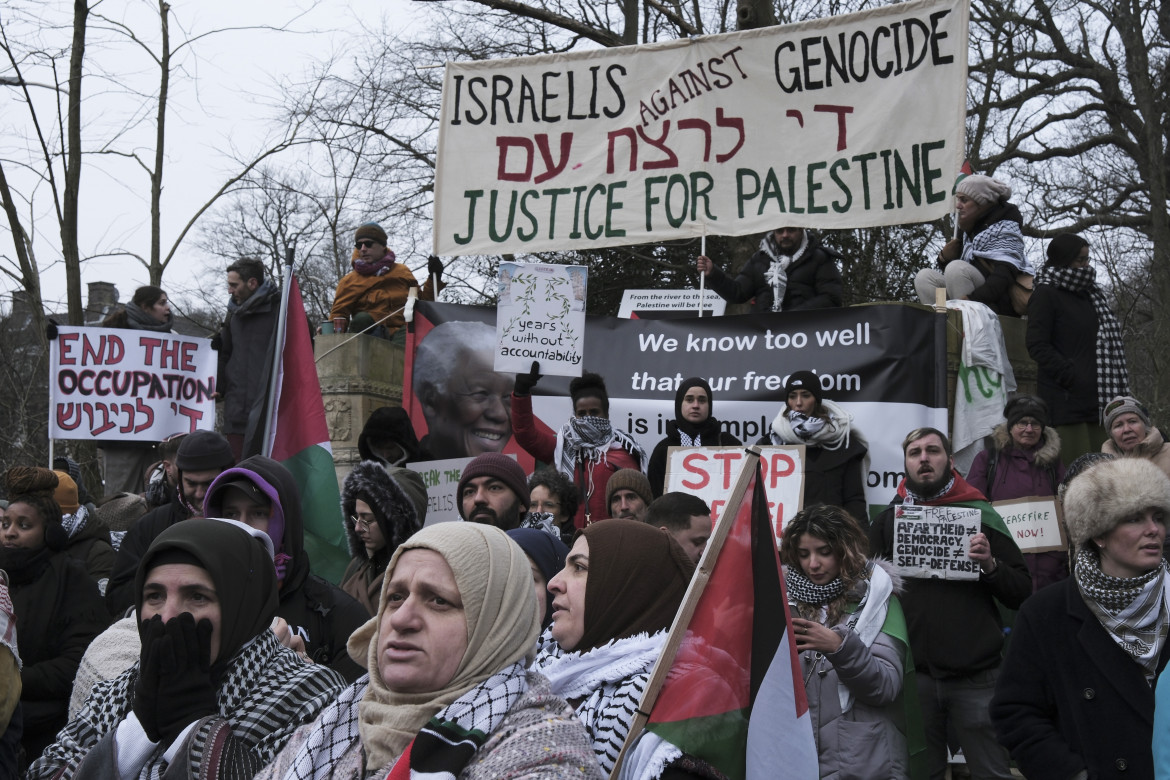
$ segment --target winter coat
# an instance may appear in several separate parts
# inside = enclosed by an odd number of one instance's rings
[[[267,279],[241,304],[229,302],[227,316],[219,335],[217,390],[224,399],[222,434],[246,434],[252,409],[262,404],[266,394],[272,353],[272,345],[280,308],[280,290],[272,279]]]
[[[803,506],[808,507],[819,504],[839,506],[845,509],[864,527],[869,522],[869,513],[864,491],[865,479],[863,464],[868,451],[865,445],[853,438],[848,445],[831,450],[805,442],[804,477],[805,481]],[[770,446],[774,444],[768,434],[757,440],[757,445]]]
[[[1037,284],[1029,301],[1026,336],[1026,344],[1030,357],[1036,361],[1038,369],[1038,395],[1048,404],[1051,425],[1056,426],[1077,423],[1097,424],[1100,420],[1097,383],[1096,344],[1099,324],[1095,307],[1088,292],[1074,292],[1053,285]]]
[[[272,760],[296,728],[314,718],[344,687],[338,674],[321,665],[304,663],[294,652],[281,646],[272,632],[266,630],[250,641],[232,658],[217,691],[218,713],[195,721],[171,760],[163,759],[167,745],[158,745],[148,755],[140,776],[159,777],[165,769],[165,780],[232,780],[250,777]],[[117,729],[131,712],[138,671],[137,664],[116,678],[98,683],[78,714],[39,761],[29,768],[28,780],[104,780],[118,777]]]
[[[787,283],[781,308],[785,311],[839,307],[843,300],[843,283],[836,263],[841,257],[838,253],[825,247],[810,234],[806,250],[787,267]],[[753,299],[752,312],[771,312],[773,302],[773,289],[766,277],[773,258],[761,248],[744,265],[733,280],[714,264],[707,280],[708,287],[730,303],[743,303]]]
[[[275,461],[263,456],[252,456],[220,474],[208,490],[207,496],[212,497],[220,484],[243,478],[255,483],[270,499],[279,505],[283,515],[284,532],[277,551],[289,556],[279,590],[280,600],[276,615],[286,620],[292,632],[304,638],[307,653],[314,662],[329,665],[351,683],[364,672],[348,655],[346,645],[350,634],[369,619],[366,609],[338,587],[310,573],[310,560],[304,548],[304,530],[299,489],[292,475]],[[210,517],[213,508],[209,503],[204,508]]]
[[[189,516],[189,512],[176,495],[171,503],[151,510],[137,520],[123,538],[115,556],[105,594],[105,601],[108,613],[116,620],[136,603],[134,584],[139,563],[154,539],[166,529]]]
[[[908,650],[901,640],[880,632],[870,647],[866,647],[859,636],[845,624],[851,615],[845,614],[833,629],[844,641],[837,651],[824,655],[810,651],[801,652],[801,667],[818,754],[820,777],[829,780],[858,780],[908,778],[907,740],[903,731],[903,676]],[[854,697],[850,711],[842,712],[839,690],[840,682],[845,682]],[[891,613],[886,622],[893,618],[906,630],[896,597],[891,597]]]
[[[1155,427],[1151,427],[1145,439],[1130,453],[1129,457],[1142,457],[1150,460],[1170,477],[1170,445],[1166,441],[1161,431]],[[1124,457],[1121,451],[1111,438],[1102,443],[1101,451],[1120,457]]]
[[[1154,777],[1152,743],[1155,696],[1140,666],[1110,637],[1084,601],[1073,578],[1048,587],[1027,601],[1017,616],[1012,641],[999,676],[990,711],[999,741],[1006,747],[1028,780],[1067,780],[1085,769],[1093,780]],[[1162,673],[1170,656],[1170,643],[1165,643],[1159,658],[1158,669]]]
[[[342,494],[343,523],[351,559],[340,584],[341,589],[360,603],[372,617],[377,613],[385,570],[393,554],[400,544],[422,528],[427,506],[427,494],[421,481],[414,483],[405,479],[401,483],[393,477],[395,472],[407,471],[393,467],[386,468],[376,461],[366,460],[358,464],[345,479]],[[385,541],[385,546],[370,557],[354,526],[357,499],[365,501],[371,508]]]
[[[996,426],[985,449],[977,454],[966,478],[969,484],[994,502],[1026,497],[1056,495],[1056,489],[1065,476],[1065,467],[1061,460],[1061,442],[1057,429],[1045,426],[1038,446],[1030,451],[1012,446],[1010,432],[1005,421]],[[1063,550],[1039,553],[1025,553],[1024,558],[1033,579],[1033,592],[1069,576],[1068,555]],[[993,484],[988,485],[989,477],[993,478]]]
[[[666,468],[669,448],[682,446],[676,421],[671,421],[666,424],[666,435],[655,447],[651,454],[647,470],[647,474],[654,498],[660,497],[665,491]],[[702,446],[736,446],[741,445],[741,441],[731,434],[718,428],[718,420],[714,427],[718,432],[715,438],[709,442],[704,439]]]
[[[67,555],[81,564],[91,579],[97,583],[100,591],[104,593],[117,556],[110,540],[109,531],[97,519],[95,513],[90,513],[84,526],[70,537],[65,551]]]
[[[574,519],[574,525],[579,529],[585,527],[587,515],[591,522],[609,518],[610,514],[606,499],[606,488],[611,475],[620,469],[627,468],[641,471],[641,464],[638,457],[620,447],[612,447],[601,461],[588,464],[588,478],[585,485],[576,485],[587,497],[581,501]],[[511,401],[513,433],[518,444],[538,461],[556,466],[554,459],[558,435],[533,414],[531,396],[519,396],[512,394]]]
[[[907,623],[916,670],[936,679],[967,677],[999,666],[1004,642],[1003,625],[997,602],[1009,609],[1017,609],[1032,592],[1030,576],[1022,555],[995,510],[956,473],[955,484],[947,494],[929,504],[980,508],[983,516],[981,530],[988,538],[997,567],[992,573],[980,573],[978,580],[906,579],[901,600]],[[895,506],[904,502],[905,495],[904,482],[891,504],[869,527],[870,554],[892,560]]]
[[[1160,676],[1155,694],[1156,704],[1155,709],[1153,751],[1156,780],[1170,780],[1170,676]]]
[[[45,548],[46,557],[23,572],[10,569],[10,592],[18,625],[18,646],[23,665],[21,698],[24,726],[23,744],[28,762],[35,758],[52,742],[57,732],[65,725],[73,680],[84,652],[93,638],[107,626],[108,618],[97,586],[80,565],[63,553],[52,553]]]
[[[985,304],[1000,316],[1018,317],[1012,302],[1011,293],[1017,277],[1027,265],[1021,236],[1022,216],[1017,207],[1010,203],[1000,203],[981,216],[970,232],[963,235],[964,250],[971,243],[977,259],[971,264],[984,275],[985,281],[968,295],[969,300]],[[1020,267],[1001,261],[990,261],[979,256],[982,241],[980,236],[986,229],[1000,222],[1014,223],[1014,234],[1017,238]],[[947,262],[967,262],[964,260],[956,259]]]
[[[402,407],[388,406],[375,409],[367,419],[358,439],[358,447],[361,460],[382,460],[371,450],[370,441],[391,440],[398,443],[406,453],[405,463],[432,460],[433,456],[420,445],[408,415]]]
[[[540,778],[544,780],[602,778],[589,743],[572,710],[562,698],[553,694],[546,678],[531,670],[527,674],[528,690],[518,698],[500,724],[487,738],[458,776],[459,780],[509,780],[523,778]],[[389,773],[393,763],[374,771],[366,763],[359,736],[345,746],[338,746],[336,757],[322,776],[331,780],[349,780],[366,776],[385,778]],[[256,780],[282,780],[290,770],[298,751],[321,723],[322,719],[297,731],[274,762],[256,776]],[[347,698],[351,701],[342,716],[352,722],[351,732],[357,735],[358,705],[368,682],[368,677],[356,682]]]
[[[362,312],[368,313],[392,335],[406,323],[402,312],[411,288],[420,289],[414,273],[404,263],[394,263],[384,275],[363,275],[355,270],[348,273],[338,282],[329,318],[350,317]],[[432,278],[428,276],[426,283],[421,288],[418,296],[423,300],[434,301]]]

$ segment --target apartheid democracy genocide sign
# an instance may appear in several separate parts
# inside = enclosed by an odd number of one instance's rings
[[[665,436],[665,424],[674,418],[674,398],[679,382],[695,375],[708,380],[713,390],[712,413],[727,430],[748,445],[760,440],[783,407],[783,380],[794,370],[816,371],[825,395],[854,416],[854,434],[868,445],[867,499],[872,508],[889,503],[903,474],[902,439],[909,430],[922,426],[946,427],[945,337],[940,315],[915,304],[877,304],[864,306],[731,317],[636,320],[587,316],[582,367],[605,376],[610,400],[610,417],[615,427],[629,431],[648,452]],[[490,450],[515,454],[529,473],[535,462],[513,439],[509,402],[515,375],[493,372],[496,309],[419,301],[408,339],[403,403],[432,458],[468,457]],[[533,391],[533,410],[539,425],[558,432],[571,415],[567,377],[545,376]]]
[[[950,210],[949,192],[963,157],[969,4],[950,0],[912,0],[848,15],[741,32],[566,54],[448,64],[444,81],[435,188],[434,254],[509,253],[633,244],[709,234],[740,235],[787,225],[820,228],[853,228],[926,221],[944,216]]]
[[[191,338],[175,334],[93,327],[60,327],[50,349],[50,438],[71,439],[160,441],[169,435],[214,428],[217,358],[207,338]]]
[[[980,577],[980,565],[968,557],[970,537],[979,532],[981,525],[981,511],[977,508],[946,506],[922,506],[903,504],[896,507],[894,524],[893,563],[904,577],[955,580],[971,580]]]

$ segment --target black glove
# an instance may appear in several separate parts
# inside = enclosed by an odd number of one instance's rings
[[[58,325],[51,319],[46,322],[46,335],[48,340],[55,340],[58,336]]]
[[[197,625],[191,613],[183,613],[164,624],[157,614],[141,626],[142,645],[140,665],[132,708],[148,737],[155,742],[170,743],[189,724],[219,711],[210,672],[210,643],[212,628],[211,622],[203,618]]]
[[[533,361],[530,373],[526,374],[517,374],[515,379],[514,388],[514,394],[518,396],[528,396],[542,377],[539,371],[539,365],[538,361]]]
[[[210,344],[211,348],[215,351],[220,351],[222,344],[222,337],[221,333],[217,333],[212,336],[210,340]]]
[[[437,277],[441,277],[444,270],[443,264],[439,257],[431,254],[428,258],[428,275]]]

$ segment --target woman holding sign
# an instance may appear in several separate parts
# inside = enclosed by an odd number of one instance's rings
[[[1022,773],[1030,780],[1050,778],[1154,778],[1152,746],[1155,704],[1154,685],[1170,659],[1167,625],[1170,620],[1170,571],[1162,553],[1170,507],[1170,478],[1146,459],[1121,458],[1096,464],[1072,479],[1064,498],[1064,517],[1075,552],[1073,576],[1036,594],[1022,605],[989,710],[1000,742],[1008,748]]]
[[[781,552],[795,634],[816,741],[821,777],[907,778],[910,771],[902,712],[903,679],[909,658],[909,644],[905,619],[895,594],[901,589],[901,577],[889,574],[877,560],[867,560],[868,544],[865,534],[854,519],[840,507],[817,505],[798,513],[786,526]]]
[[[852,416],[838,405],[824,398],[818,376],[810,371],[798,371],[790,374],[785,383],[786,406],[773,421],[769,432],[756,443],[762,445],[806,445],[804,505],[824,504],[843,507],[859,522],[868,522],[869,515],[864,493],[864,462],[868,452],[864,438],[852,428]]]

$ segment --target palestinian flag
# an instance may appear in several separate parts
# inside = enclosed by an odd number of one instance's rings
[[[651,711],[646,728],[686,752],[706,760],[733,780],[761,780],[779,777],[814,780],[820,775],[810,715],[792,632],[791,617],[758,461],[756,468],[689,623],[672,666]]]
[[[297,281],[289,268],[287,276],[290,280],[283,300],[287,302],[283,323],[277,335],[277,360],[269,408],[274,411],[267,430],[264,452],[284,465],[293,475],[300,489],[304,530],[304,545],[314,573],[335,584],[339,582],[349,561],[342,521],[340,495],[332,454],[324,407],[305,310]]]
[[[956,194],[958,185],[966,178],[974,174],[974,172],[969,160],[965,160],[955,181],[952,191],[952,195]]]

